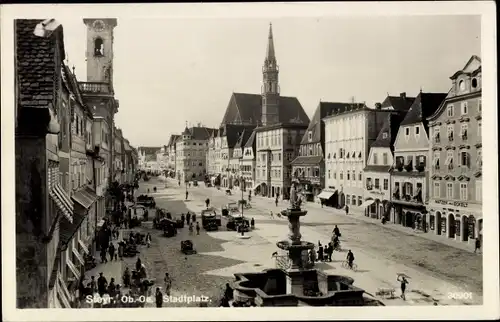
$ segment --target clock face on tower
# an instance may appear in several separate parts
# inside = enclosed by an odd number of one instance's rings
[[[95,22],[94,20],[93,26],[94,30],[98,31],[99,32],[104,30],[105,26],[104,22],[101,20],[96,20]]]

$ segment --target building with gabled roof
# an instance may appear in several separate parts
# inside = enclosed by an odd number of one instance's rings
[[[299,154],[292,162],[292,172],[298,179],[300,183],[299,188],[307,201],[314,201],[314,198],[321,193],[325,186],[325,175],[324,134],[325,128],[322,119],[337,109],[349,103],[327,102],[320,102],[317,107],[315,112],[307,129],[300,142]]]
[[[232,149],[232,152],[230,152],[229,168],[233,179],[234,186],[241,187],[239,188],[245,191],[246,187],[251,188],[253,183],[253,176],[249,175],[249,169],[244,169],[242,163],[244,148],[246,143],[253,133],[254,127],[250,126],[251,127],[243,128],[239,134],[237,140]]]
[[[168,175],[171,177],[175,176],[176,168],[175,169],[176,163],[176,144],[177,140],[182,136],[177,134],[172,134],[169,139],[168,143],[166,147],[168,152],[168,159],[167,163]]]
[[[429,123],[429,154],[432,158],[432,163],[429,167],[429,201],[428,208],[429,230],[443,237],[474,244],[476,238],[482,239],[483,218],[482,203],[482,83],[481,60],[478,56],[473,55],[463,68],[450,77],[452,83],[450,91],[438,109],[426,119]]]
[[[176,164],[175,166],[177,179],[183,182],[187,182],[194,179],[204,181],[207,173],[206,166],[206,157],[208,149],[208,143],[210,138],[216,129],[206,127],[199,125],[189,128],[186,126],[180,137],[176,141]]]
[[[255,185],[256,177],[256,132],[254,129],[246,141],[243,137],[242,144],[243,144],[242,148],[241,169],[241,176],[244,178],[245,184],[244,186],[245,190],[252,189]],[[246,136],[247,132],[243,135]]]
[[[370,146],[376,139],[388,115],[397,112],[389,108],[382,109],[382,104],[377,103],[375,108],[370,108],[363,103],[353,103],[335,105],[329,115],[323,118],[325,125],[325,189],[317,196],[325,205],[340,208],[364,209],[363,204],[364,189],[363,184],[363,170],[368,159]]]
[[[405,117],[401,123],[394,144],[394,153],[395,163],[391,171],[391,218],[392,222],[408,227],[426,231],[428,222],[425,205],[428,199],[429,134],[429,130],[427,118],[435,113],[446,97],[448,93],[426,93],[420,92],[415,99]]]

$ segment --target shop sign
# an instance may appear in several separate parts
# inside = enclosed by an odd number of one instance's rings
[[[455,201],[438,200],[434,201],[439,204],[446,205],[451,205],[457,207],[464,207],[464,208],[468,207],[468,203],[467,202]]]

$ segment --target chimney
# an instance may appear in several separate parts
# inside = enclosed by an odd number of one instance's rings
[[[400,97],[405,100],[406,98],[406,92],[402,92],[401,94],[400,92]]]
[[[376,102],[375,107],[377,110],[381,110],[382,108],[382,104],[381,103],[377,103]]]

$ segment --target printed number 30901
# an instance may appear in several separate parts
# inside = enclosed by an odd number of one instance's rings
[[[471,292],[448,292],[448,298],[450,299],[461,300],[468,299],[472,299],[472,297],[473,297]]]

